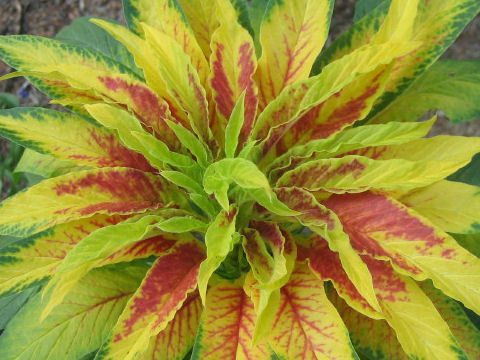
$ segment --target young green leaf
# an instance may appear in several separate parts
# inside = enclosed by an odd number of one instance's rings
[[[244,115],[245,90],[243,91],[238,100],[233,110],[225,130],[225,153],[227,158],[234,158],[237,149],[239,138],[240,133],[243,126],[245,113]]]
[[[200,266],[198,278],[198,287],[203,304],[205,304],[208,281],[214,272],[233,248],[234,244],[234,239],[239,237],[234,237],[236,220],[238,210],[235,206],[231,206],[228,211],[223,210],[219,213],[214,221],[210,225],[205,236],[205,242],[207,249],[207,257]]]

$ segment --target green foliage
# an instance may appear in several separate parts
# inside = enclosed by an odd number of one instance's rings
[[[71,24],[65,27],[56,35],[56,39],[69,44],[100,52],[112,60],[119,62],[126,66],[131,70],[135,72],[138,76],[142,77],[143,75],[142,71],[136,66],[132,55],[126,48],[126,47],[115,39],[107,32],[98,26],[89,21],[92,17],[83,17],[74,20]]]
[[[480,91],[480,61],[462,61],[443,59],[434,64],[419,77],[402,95],[397,101],[375,117],[372,121],[377,122],[394,121],[409,121],[420,118],[429,110],[443,110],[448,118],[455,123],[460,123],[480,119],[480,103],[477,98]]]
[[[361,19],[366,15],[372,11],[381,4],[384,3],[388,3],[391,1],[389,0],[358,0],[355,6],[354,20],[355,22],[360,20]]]

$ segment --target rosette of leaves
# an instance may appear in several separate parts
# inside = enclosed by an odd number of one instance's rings
[[[480,9],[478,0],[394,0],[375,7],[317,58],[326,41],[333,5],[329,0],[240,1],[216,0],[125,0],[124,5],[129,29],[100,19],[78,22],[54,40],[30,36],[0,37],[0,56],[19,72],[4,77],[25,76],[70,113],[29,107],[0,112],[0,129],[5,136],[29,148],[23,159],[23,168],[43,175],[47,179],[0,204],[0,233],[21,238],[1,247],[0,292],[10,297],[30,291],[27,302],[9,323],[0,339],[1,359],[146,359],[288,359],[477,359],[480,355],[480,332],[469,318],[480,312],[480,262],[474,236],[479,230],[479,184],[446,180],[455,173],[459,181],[469,177],[466,166],[480,149],[480,139],[451,136],[426,137],[435,120],[416,122],[419,112],[444,106],[472,117],[478,100],[458,109],[453,105],[479,95],[462,86],[440,102],[411,95],[414,88],[432,81],[431,69],[456,74],[457,62],[431,66]]]

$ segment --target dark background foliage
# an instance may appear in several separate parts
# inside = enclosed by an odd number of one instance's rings
[[[123,22],[121,0],[0,0],[0,35],[15,34],[31,34],[52,37],[63,27],[76,18],[89,15],[113,19]],[[0,199],[5,198],[27,184],[27,180],[13,171],[22,153],[22,148],[0,138]],[[470,25],[447,53],[444,57],[466,60],[480,60],[480,17],[477,17]],[[20,78],[6,81],[0,83],[0,106],[2,106],[2,93],[15,94],[21,106],[37,106],[50,107],[48,98],[30,86],[26,79]],[[350,26],[353,20],[354,11],[356,0],[336,0],[334,15],[329,42]],[[460,125],[452,125],[445,117],[441,117],[434,131],[435,135],[441,133],[472,136],[480,136],[480,120]],[[0,76],[12,70],[0,60]]]

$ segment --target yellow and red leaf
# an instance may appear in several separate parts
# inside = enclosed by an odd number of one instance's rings
[[[43,232],[13,243],[0,249],[0,293],[4,294],[7,293],[20,291],[24,288],[40,282],[52,275],[65,256],[76,244],[93,231],[104,226],[113,225],[123,220],[123,216],[114,216],[96,215],[89,218],[71,222],[56,226]]]
[[[400,344],[394,331],[385,320],[375,320],[356,311],[346,303],[333,291],[328,291],[328,297],[339,313],[348,329],[353,344],[358,354],[366,359],[391,360],[410,360],[411,358],[405,353]]]
[[[260,29],[260,39],[262,52],[256,76],[257,81],[259,85],[260,109],[264,109],[268,103],[277,97],[285,87],[309,76],[312,65],[316,57],[321,50],[327,38],[331,15],[333,8],[333,1],[327,0],[316,1],[310,0],[298,0],[293,2],[271,1],[267,7]]]
[[[168,324],[166,328],[157,335],[151,338],[148,348],[143,355],[139,356],[137,360],[183,360],[188,353],[193,347],[197,333],[203,308],[198,292],[190,293],[180,309],[176,313],[174,318]]]
[[[453,238],[434,226],[427,220],[397,201],[384,195],[366,192],[359,194],[334,195],[323,203],[338,215],[355,249],[360,253],[391,261],[396,271],[413,277],[417,280],[424,280],[430,277],[436,286],[449,296],[462,302],[468,307],[475,311],[480,311],[479,283],[480,277],[480,260],[460,246]]]
[[[407,277],[396,274],[388,262],[377,260],[364,255],[364,260],[367,264],[372,275],[377,296],[386,320],[396,333],[397,337],[405,352],[412,358],[439,360],[461,360],[467,357],[456,341],[447,325],[435,308],[431,301],[422,291],[414,281]]]
[[[196,289],[199,265],[204,258],[204,250],[194,242],[180,244],[173,248],[171,252],[158,258],[148,272],[139,288],[128,302],[126,308],[120,317],[112,332],[111,336],[98,355],[99,359],[134,359],[138,354],[142,354],[146,349],[152,336],[157,335],[164,330],[187,299],[187,295]]]
[[[282,200],[290,207],[301,214],[295,217],[303,225],[309,227],[311,231],[326,239],[331,250],[338,254],[341,264],[351,282],[357,290],[374,310],[380,310],[373,288],[372,280],[367,267],[354,249],[350,240],[344,231],[338,217],[331,211],[319,203],[313,195],[304,190],[297,188],[282,188],[277,190],[278,197]]]
[[[458,182],[444,180],[424,188],[416,189],[400,197],[399,201],[427,218],[437,227],[447,232],[461,234],[475,233],[479,232],[480,222],[480,187]]]
[[[39,232],[52,226],[74,220],[88,217],[94,214],[126,214],[139,213],[151,209],[168,206],[169,202],[168,185],[162,178],[152,174],[133,169],[123,168],[104,168],[102,169],[81,171],[48,179],[5,201],[0,206],[0,233],[18,236],[27,236]]]
[[[211,70],[210,81],[217,110],[217,117],[211,123],[211,127],[215,134],[217,139],[222,139],[226,125],[241,94],[245,90],[244,121],[240,136],[240,145],[246,140],[252,130],[257,109],[257,89],[253,77],[257,64],[254,44],[250,34],[237,22],[237,14],[232,4],[228,1],[217,1],[217,14],[220,25],[213,34],[211,40],[211,49],[210,66]]]
[[[21,108],[19,109],[3,110],[0,114],[0,132],[11,140],[21,144],[40,153],[54,156],[60,159],[70,161],[81,166],[104,167],[128,167],[151,172],[155,171],[142,155],[128,149],[121,144],[115,134],[106,129],[85,120],[72,114],[39,108]],[[62,137],[54,136],[55,132],[60,132]]]
[[[339,296],[345,300],[349,306],[370,318],[377,319],[382,318],[381,314],[371,306],[359,292],[346,273],[342,265],[339,254],[329,249],[327,241],[318,235],[314,235],[312,240],[311,246],[305,250],[309,263],[310,268],[314,274],[318,276],[320,280],[332,282]]]
[[[372,189],[379,189],[388,191],[399,190],[407,191],[437,182],[452,174],[470,161],[471,154],[465,153],[461,158],[454,161],[446,161],[424,160],[417,161],[401,159],[378,160],[356,155],[348,155],[343,157],[323,159],[308,161],[283,174],[277,182],[276,186],[289,187],[293,186],[304,188],[313,191],[327,191],[333,193],[360,192]]]
[[[261,360],[269,358],[270,354],[268,347],[264,344],[258,345],[252,345],[253,335],[256,319],[254,305],[241,286],[224,280],[216,284],[210,288],[207,295],[206,306],[202,315],[201,322],[191,360],[214,360],[218,359],[233,360]]]
[[[305,265],[297,265],[289,281],[281,290],[280,306],[275,314],[275,320],[271,328],[268,339],[269,344],[274,352],[281,357],[288,359],[314,360],[321,358],[344,360],[358,358],[350,341],[346,327],[335,309],[326,296],[322,281],[315,277]],[[252,284],[250,290],[254,303],[258,301],[258,292]]]

